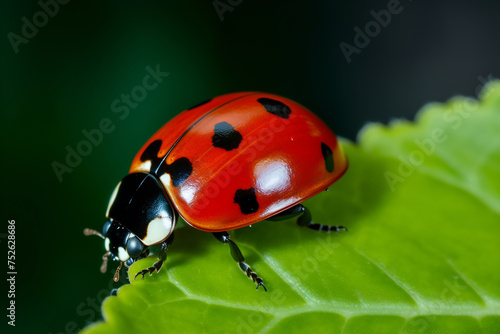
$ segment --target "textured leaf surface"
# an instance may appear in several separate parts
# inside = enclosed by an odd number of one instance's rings
[[[231,233],[251,266],[264,279],[269,292],[255,291],[254,284],[242,274],[230,256],[228,246],[220,244],[209,234],[185,227],[176,231],[176,240],[169,251],[166,266],[160,273],[121,288],[117,297],[108,297],[103,306],[105,321],[88,327],[85,333],[176,333],[296,333],[300,332],[357,333],[500,333],[500,84],[491,84],[484,89],[481,101],[459,97],[444,104],[429,104],[419,113],[416,122],[398,121],[386,126],[371,123],[360,134],[358,145],[342,142],[351,162],[348,173],[328,191],[306,202],[316,222],[345,225],[350,231],[338,234],[323,234],[296,226],[293,222],[264,222]],[[152,256],[135,264],[130,271],[131,276],[156,260]]]

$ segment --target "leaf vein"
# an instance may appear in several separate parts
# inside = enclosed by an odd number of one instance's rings
[[[355,251],[365,258],[382,272],[396,285],[404,292],[420,307],[422,307],[423,303],[420,297],[417,297],[415,293],[411,292],[409,288],[405,286],[402,282],[399,281],[390,273],[378,263],[374,260],[372,259],[361,251],[357,249],[352,249]]]

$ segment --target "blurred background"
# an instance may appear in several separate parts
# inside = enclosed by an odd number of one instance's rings
[[[354,141],[358,130],[368,122],[387,122],[395,118],[413,119],[419,108],[427,102],[444,101],[456,94],[476,96],[476,89],[500,73],[499,50],[500,2],[440,1],[314,1],[210,0],[206,1],[90,2],[59,0],[5,2],[1,11],[0,30],[4,35],[0,48],[2,60],[0,123],[2,158],[1,171],[1,215],[4,228],[0,231],[2,256],[7,256],[6,228],[9,218],[16,221],[16,328],[8,327],[4,315],[1,327],[14,332],[75,333],[87,323],[100,319],[100,303],[117,284],[111,281],[113,268],[104,276],[99,271],[104,247],[101,239],[83,237],[83,227],[101,229],[109,196],[115,185],[127,172],[134,155],[151,135],[177,113],[213,96],[235,91],[254,90],[275,93],[297,101],[315,112],[339,135]],[[3,311],[8,306],[7,285],[2,298]],[[93,143],[86,137],[93,133]]]

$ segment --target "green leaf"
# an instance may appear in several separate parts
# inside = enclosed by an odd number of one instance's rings
[[[316,222],[347,226],[349,232],[324,234],[300,227],[291,222],[266,222],[231,232],[233,240],[239,245],[249,264],[264,279],[268,292],[259,289],[240,272],[229,253],[229,247],[218,242],[210,234],[185,227],[176,231],[176,240],[169,250],[166,264],[160,273],[122,287],[117,296],[106,299],[103,306],[105,322],[90,325],[84,333],[202,333],[317,333],[500,333],[500,83],[492,83],[484,88],[481,101],[458,96],[445,104],[429,104],[419,113],[416,122],[396,121],[387,126],[371,123],[361,131],[358,145],[342,141],[350,162],[348,173],[329,190],[306,202]],[[132,265],[130,276],[156,261],[153,256]]]

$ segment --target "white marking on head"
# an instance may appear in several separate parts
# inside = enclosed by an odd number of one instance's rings
[[[108,205],[106,212],[106,217],[109,217],[109,213],[110,209],[116,198],[119,188],[121,184],[121,180],[115,188],[112,194],[109,202]]]
[[[144,244],[149,246],[160,242],[170,235],[173,227],[172,224],[172,220],[169,218],[158,217],[153,220],[149,223],[146,236],[143,240]]]
[[[109,238],[105,238],[105,247],[106,251],[108,251],[109,253],[110,249],[110,240]]]
[[[125,262],[126,261],[129,259],[129,255],[127,251],[122,247],[118,247],[118,256],[120,260],[121,261]]]

